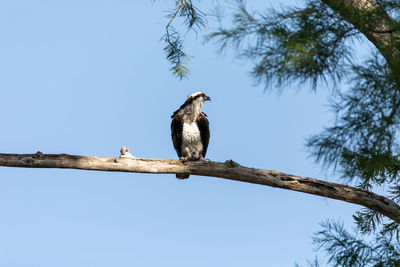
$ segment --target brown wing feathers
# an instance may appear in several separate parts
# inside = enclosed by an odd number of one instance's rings
[[[210,136],[209,125],[208,119],[206,117],[208,116],[204,113],[203,113],[197,118],[196,122],[200,132],[202,144],[203,146],[202,156],[205,157],[207,150]]]
[[[183,123],[183,119],[181,115],[175,115],[175,112],[174,115],[172,117],[173,119],[171,123],[171,135],[173,142],[174,147],[178,155],[178,157],[182,157],[181,152],[182,141]]]

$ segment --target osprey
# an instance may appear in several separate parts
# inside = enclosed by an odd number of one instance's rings
[[[212,99],[201,92],[197,92],[188,96],[187,100],[185,102],[179,109],[175,111],[171,117],[172,118],[171,127],[171,134],[174,147],[180,159],[184,162],[190,160],[204,160],[206,154],[210,136],[209,123],[206,115],[201,109],[204,102]],[[176,178],[184,179],[190,176],[187,174],[176,174]]]

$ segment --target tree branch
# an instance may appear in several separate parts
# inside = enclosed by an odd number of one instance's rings
[[[400,24],[388,15],[384,9],[379,4],[373,0],[320,0],[324,3],[340,14],[341,14],[343,18],[352,24],[370,40],[381,53],[388,63],[392,70],[395,77],[400,77]],[[400,78],[398,78],[397,83],[400,90]]]
[[[287,174],[272,170],[250,168],[242,166],[232,160],[228,160],[224,163],[208,161],[191,161],[184,164],[180,160],[166,159],[145,159],[132,157],[130,153],[127,153],[125,148],[121,153],[121,157],[117,158],[112,158],[89,156],[82,156],[62,154],[42,154],[40,151],[35,154],[8,154],[0,153],[0,166],[34,168],[63,168],[89,170],[146,173],[164,173],[177,174],[184,173],[194,175],[210,176],[251,183],[270,186],[302,192],[340,200],[364,206],[380,213],[388,217],[397,222],[400,222],[400,207],[393,201],[389,199],[371,192],[344,185],[322,181],[315,179]]]

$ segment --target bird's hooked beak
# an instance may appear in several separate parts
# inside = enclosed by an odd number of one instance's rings
[[[205,101],[211,101],[211,98],[209,96],[205,96]]]

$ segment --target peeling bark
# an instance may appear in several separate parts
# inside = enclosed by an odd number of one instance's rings
[[[64,154],[43,154],[39,152],[35,154],[8,154],[0,153],[0,166],[13,167],[38,168],[63,168],[89,170],[145,173],[153,173],[186,174],[216,177],[292,190],[325,197],[344,201],[364,206],[380,213],[400,223],[400,206],[393,201],[389,199],[371,192],[344,185],[327,182],[311,178],[292,175],[283,173],[273,170],[258,169],[245,167],[240,165],[232,160],[228,160],[224,163],[208,161],[193,161],[183,164],[180,160],[166,159],[146,159],[130,157],[109,158],[103,157],[70,155]]]

